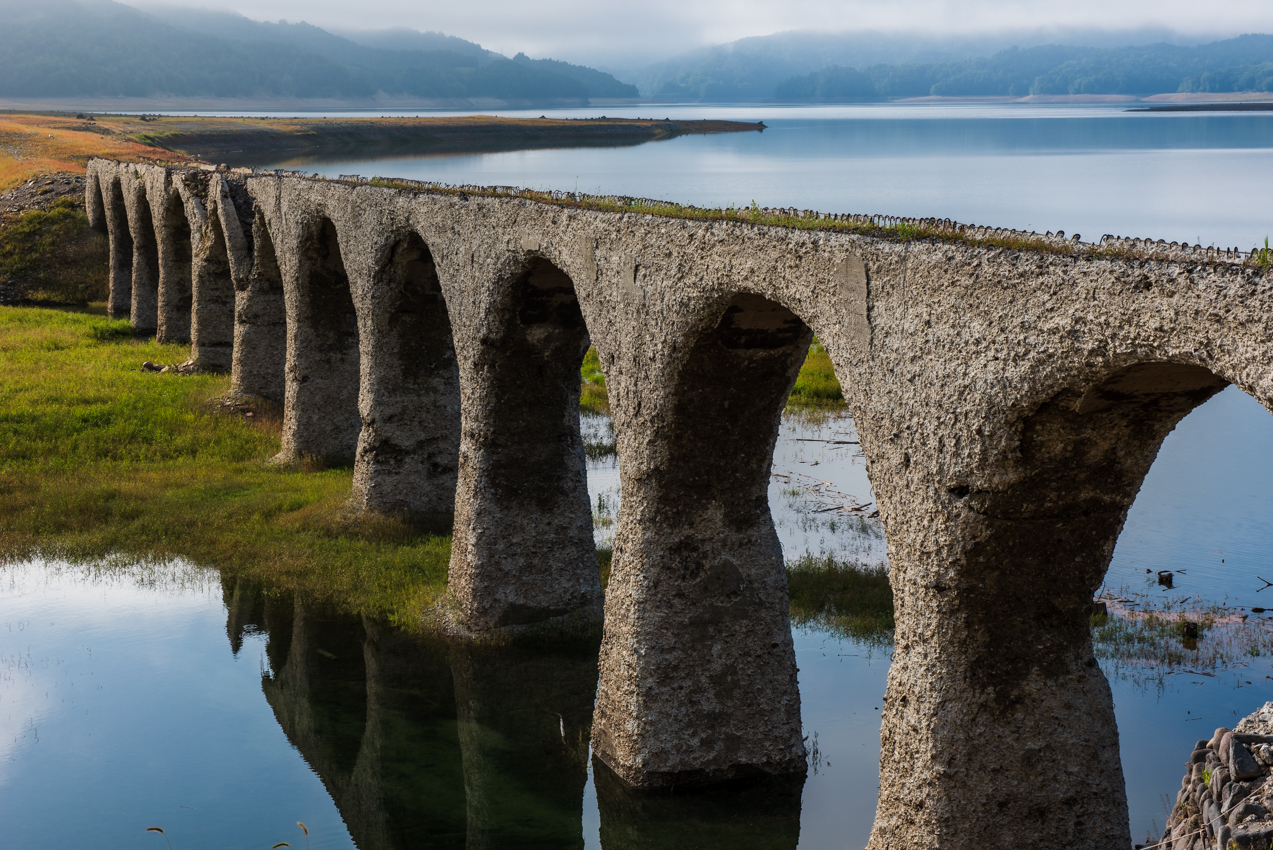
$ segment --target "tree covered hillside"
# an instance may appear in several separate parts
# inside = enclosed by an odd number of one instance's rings
[[[1210,92],[1273,91],[1273,35],[1246,35],[1193,48],[1163,44],[1107,49],[1051,45],[1002,51],[992,56],[941,63],[898,65],[875,65],[861,69],[835,65],[808,74],[789,78],[777,85],[772,98],[781,101],[866,101],[925,96],[1006,96],[1092,94],[1147,95],[1174,92]]]
[[[636,89],[596,70],[548,60],[512,61],[465,41],[430,33],[413,40],[398,33],[396,44],[439,45],[448,49],[388,49],[361,44],[307,24],[261,23],[235,14],[174,9],[151,15],[108,0],[0,0],[0,96],[25,97],[161,96],[236,97],[363,98],[381,94],[437,99],[485,98],[529,102],[586,102],[589,97],[636,97]]]

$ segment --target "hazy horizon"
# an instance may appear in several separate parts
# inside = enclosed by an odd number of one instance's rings
[[[653,0],[640,5],[559,0],[528,6],[503,0],[479,0],[462,6],[391,0],[254,0],[169,0],[161,3],[125,0],[135,8],[180,7],[235,12],[257,21],[302,21],[331,30],[372,30],[399,27],[458,36],[510,57],[521,51],[535,58],[552,58],[605,68],[637,68],[691,52],[744,39],[794,31],[825,34],[877,33],[928,40],[1021,37],[1041,44],[1041,39],[1113,46],[1120,38],[1131,44],[1164,41],[1190,44],[1273,30],[1273,3],[1233,0],[1219,8],[1172,0],[1153,3],[1136,0],[1117,5],[1083,0],[1046,8],[1012,0],[914,0],[885,7],[860,1],[796,0],[779,6],[749,0],[733,3],[705,0],[695,4]]]

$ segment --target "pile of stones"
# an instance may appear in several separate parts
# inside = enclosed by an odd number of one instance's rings
[[[1166,850],[1271,850],[1273,846],[1273,757],[1273,701],[1238,723],[1236,729],[1218,728],[1210,740],[1199,740],[1190,757],[1178,796],[1159,844],[1149,846]]]

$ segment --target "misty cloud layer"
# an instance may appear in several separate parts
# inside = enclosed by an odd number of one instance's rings
[[[1221,3],[1202,3],[1192,0],[1080,0],[1046,4],[1031,0],[905,0],[888,3],[877,0],[714,0],[645,0],[641,3],[588,0],[541,0],[531,3],[509,0],[469,0],[465,3],[394,0],[171,0],[167,4],[233,10],[258,20],[301,20],[330,29],[376,29],[395,26],[444,32],[466,38],[510,57],[518,52],[609,67],[636,67],[696,48],[787,30],[847,31],[852,30],[914,31],[928,36],[1051,29],[1059,40],[1090,39],[1093,30],[1143,31],[1137,41],[1175,33],[1169,40],[1194,42],[1252,32],[1273,32],[1273,4],[1265,0],[1225,0]],[[138,7],[155,4],[139,0]]]

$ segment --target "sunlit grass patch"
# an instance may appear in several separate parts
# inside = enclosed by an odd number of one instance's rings
[[[870,565],[852,561],[841,561],[830,555],[818,557],[807,553],[802,557],[787,564],[787,576],[791,618],[794,625],[821,628],[849,638],[875,644],[891,643],[894,624],[893,598],[887,568],[882,564]]]
[[[838,406],[843,404],[843,395],[841,386],[835,374],[833,365],[828,353],[815,337],[810,347],[787,403],[793,407],[822,406]]]
[[[188,348],[135,338],[127,324],[89,313],[45,309],[0,307],[0,556],[13,561],[33,555],[84,561],[109,557],[144,560],[182,558],[337,604],[345,610],[376,615],[409,626],[444,592],[451,541],[406,517],[369,517],[349,511],[350,469],[276,468],[265,462],[279,450],[279,430],[266,411],[245,411],[209,402],[228,393],[228,376],[155,374],[138,370],[144,360],[171,364],[188,358]]]

